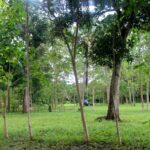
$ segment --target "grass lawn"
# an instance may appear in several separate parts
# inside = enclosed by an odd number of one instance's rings
[[[95,111],[92,110],[92,107],[85,107],[86,118],[89,130],[90,138],[91,143],[90,143],[89,147],[85,147],[83,143],[83,133],[81,121],[80,116],[80,112],[73,108],[73,110],[67,110],[68,105],[64,107],[66,107],[66,111],[62,112],[35,112],[31,114],[32,120],[32,124],[34,140],[29,142],[28,136],[27,115],[20,113],[11,113],[7,115],[7,119],[9,135],[9,140],[4,139],[3,134],[3,125],[2,116],[0,116],[0,123],[1,121],[0,130],[0,150],[35,150],[33,149],[42,150],[46,150],[50,149],[55,150],[59,149],[63,150],[68,149],[74,150],[79,149],[103,150],[116,149],[116,133],[115,122],[111,121],[106,121],[104,120],[100,122],[94,121],[97,117],[105,115],[107,110],[107,106],[103,105],[101,106],[96,106]],[[137,104],[135,107],[130,105],[120,105],[120,111],[122,122],[118,124],[120,125],[120,129],[121,137],[123,145],[121,149],[133,149],[142,150],[140,149],[150,150],[150,112],[145,111],[141,112],[140,104]]]

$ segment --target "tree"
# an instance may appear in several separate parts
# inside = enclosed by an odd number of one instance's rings
[[[25,65],[26,63],[26,80],[25,95],[24,102],[25,104],[23,105],[27,107],[25,109],[28,113],[28,124],[29,136],[32,141],[33,136],[32,138],[33,135],[32,134],[31,122],[30,109],[31,104],[30,93],[30,69],[29,71],[30,67],[29,69],[30,64],[29,59],[29,54],[30,46],[29,44],[30,40],[29,25],[29,10],[28,12],[29,7],[28,0],[26,0],[25,3],[26,14],[25,25],[25,43],[26,41],[25,45],[26,53],[25,59],[26,61]]]
[[[1,56],[0,54],[1,63],[0,64],[5,72],[9,74],[11,74],[11,78],[8,78],[7,87],[8,100],[7,111],[9,112],[11,108],[10,91],[11,86],[14,78],[15,75],[16,77],[16,73],[14,72],[15,68],[18,68],[20,59],[22,56],[22,51],[20,50],[23,44],[20,38],[20,34],[21,30],[20,25],[23,21],[23,12],[21,11],[23,7],[22,2],[17,0],[18,1],[11,1],[7,3],[6,2],[2,2],[2,8],[0,14],[0,19],[1,17],[0,24],[0,29],[1,27],[0,34],[0,48],[1,46],[0,52]]]
[[[84,111],[82,103],[82,97],[80,93],[79,85],[79,81],[78,76],[76,62],[77,55],[78,41],[79,32],[80,22],[81,6],[80,1],[64,1],[62,5],[57,1],[53,2],[48,0],[45,0],[44,3],[46,6],[46,8],[44,9],[48,10],[49,17],[51,21],[54,20],[55,29],[58,36],[62,36],[61,37],[66,45],[67,48],[70,55],[71,63],[72,63],[72,67],[74,74],[76,84],[76,88],[79,100],[81,116],[82,123],[84,132],[85,141],[87,144],[89,140],[89,136],[86,122],[85,117]],[[58,17],[54,15],[58,14]],[[69,9],[69,14],[68,12]]]
[[[0,60],[1,58],[0,67],[0,77],[1,87],[2,94],[1,99],[3,99],[3,111],[4,125],[4,129],[5,137],[8,138],[8,134],[6,116],[6,111],[10,111],[10,86],[13,79],[14,73],[10,71],[10,67],[13,68],[15,68],[18,64],[18,58],[21,53],[20,49],[22,44],[22,43],[19,38],[20,33],[19,24],[23,21],[22,16],[23,18],[23,14],[21,11],[23,7],[22,2],[21,2],[17,0],[15,1],[11,1],[7,2],[3,1],[0,2],[0,10],[1,8],[0,15],[0,29],[1,27],[0,34],[0,48],[1,46],[0,53]]]
[[[129,58],[129,50],[133,43],[133,40],[128,39],[128,36],[133,28],[136,27],[144,29],[148,29],[148,23],[149,19],[148,12],[144,10],[150,7],[148,3],[149,2],[143,1],[144,2],[139,1],[135,2],[126,0],[122,1],[111,0],[111,6],[108,11],[112,9],[112,6],[115,12],[115,13],[104,18],[99,24],[94,35],[93,45],[93,49],[91,52],[92,59],[98,64],[103,65],[107,65],[113,68],[112,79],[111,77],[110,93],[108,109],[106,119],[115,119],[115,115],[114,110],[115,109],[117,119],[120,120],[119,111],[119,86],[120,72],[122,60],[126,57]],[[141,18],[146,18],[143,20],[139,19]]]
[[[148,48],[149,44],[148,40],[149,42],[149,34],[147,32],[139,33],[138,31],[138,41],[136,45],[135,44],[136,51],[137,49],[136,55],[138,56],[136,60],[136,64],[134,65],[134,69],[138,72],[139,76],[138,74],[139,87],[139,91],[141,99],[142,104],[141,106],[143,112],[144,110],[144,98],[145,96],[143,95],[146,95],[147,106],[147,110],[148,110],[149,100],[149,53]],[[145,91],[144,89],[146,89],[146,93]]]

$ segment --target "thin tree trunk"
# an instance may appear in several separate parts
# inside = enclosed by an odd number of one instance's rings
[[[10,102],[11,101],[10,94],[10,87],[8,83],[7,90],[8,102],[7,106],[7,110],[9,113],[11,109]]]
[[[106,119],[110,120],[114,120],[115,119],[114,108],[115,107],[116,112],[116,116],[118,120],[120,120],[119,111],[119,84],[120,74],[121,66],[121,62],[117,62],[119,63],[116,63],[113,69],[111,81],[110,90],[109,102],[107,114]]]
[[[129,97],[129,102],[131,105],[132,101],[131,89],[128,83],[128,87]]]
[[[85,64],[85,82],[86,90],[84,91],[87,91],[88,83],[88,72],[89,64],[88,55],[89,51],[88,53],[89,49],[88,51],[88,43],[85,50],[85,59],[86,57]]]
[[[55,108],[57,109],[58,102],[57,91],[57,87],[58,77],[56,75],[55,79],[54,83],[55,81],[54,86],[54,96],[55,98],[54,97],[55,103]]]
[[[9,138],[8,133],[7,125],[6,118],[6,112],[7,111],[3,112],[4,125],[4,132],[5,138]]]
[[[133,102],[132,100],[133,103],[133,105],[134,107],[136,103],[135,100],[135,93],[134,80],[132,75],[132,83],[131,85],[132,97]],[[133,65],[132,67],[132,72],[133,70]]]
[[[88,80],[88,64],[89,66],[88,59],[88,45],[86,45],[85,52],[85,59],[86,57],[85,61],[84,66],[85,64],[84,68],[85,66],[85,69],[83,77],[83,81],[82,88],[81,87],[82,90],[81,89],[82,94],[82,104],[84,107],[84,103],[85,95],[87,98],[87,94]]]
[[[55,109],[54,98],[52,96],[52,109],[56,110]]]
[[[147,97],[146,95],[147,99],[147,111],[149,111],[149,95],[150,95],[149,91],[150,89],[149,80],[148,78],[147,85],[147,93],[146,91],[147,95],[146,93]]]
[[[108,86],[106,90],[107,96],[107,103],[109,103],[109,95],[110,91],[108,90],[110,90]]]
[[[71,59],[72,66],[75,78],[77,93],[79,100],[81,119],[83,127],[85,140],[86,144],[90,143],[89,142],[89,135],[87,126],[85,117],[84,110],[82,103],[82,97],[80,93],[79,83],[78,78],[76,64],[76,58],[77,42],[78,38],[79,22],[79,7],[77,7],[77,20],[75,34],[74,40],[72,44],[72,49],[70,46],[67,39],[62,31],[62,35],[67,46]]]
[[[30,98],[29,93],[29,89],[27,86],[26,91],[26,100],[28,103],[27,111],[28,113],[28,125],[29,137],[31,141],[33,138],[32,134],[31,121],[30,108]]]
[[[84,80],[81,86],[80,87],[80,91],[82,92],[80,92],[82,99],[82,105],[84,108],[84,104],[85,94],[85,89]]]
[[[73,59],[72,61],[73,68],[75,79],[77,92],[80,102],[79,102],[81,114],[81,118],[84,131],[85,139],[85,141],[88,145],[89,139],[89,135],[87,125],[86,123],[84,111],[82,103],[82,98],[80,94],[79,85],[77,73],[75,61]]]
[[[95,89],[93,87],[93,91],[92,96],[93,94],[92,100],[93,110],[95,110]]]
[[[11,108],[10,103],[11,103],[10,100],[11,102],[10,93],[10,85],[9,80],[8,78],[7,89],[7,110],[9,113]],[[10,73],[10,62],[9,64],[9,75]]]
[[[143,112],[144,110],[144,102],[143,91],[142,78],[142,73],[140,69],[139,68],[139,72],[140,84],[139,82],[140,86],[140,92],[141,104],[141,108]],[[139,66],[141,63],[141,46],[139,49]]]
[[[73,96],[73,101],[75,107],[76,105],[75,93]]]
[[[142,111],[144,111],[144,103],[143,90],[143,86],[141,82],[140,83],[140,94],[141,100],[142,104],[141,102]]]
[[[104,93],[103,96],[103,104],[105,104],[106,98],[106,93]]]
[[[128,104],[128,98],[126,97],[125,96],[126,104]]]
[[[26,22],[25,33],[26,49],[26,90],[25,94],[26,92],[25,96],[26,95],[25,99],[26,99],[25,101],[27,102],[27,106],[28,118],[28,125],[29,137],[31,141],[32,139],[32,133],[31,122],[30,107],[30,101],[31,103],[30,98],[30,79],[29,64],[29,39],[30,41],[29,37],[30,39],[29,28],[29,13],[28,6],[29,8],[28,4],[28,0],[26,0]]]
[[[28,104],[27,100],[26,95],[27,88],[25,86],[24,92],[23,105],[23,113],[27,113],[28,111]]]
[[[99,105],[101,105],[101,89],[100,91],[99,94],[100,92],[99,99]]]
[[[133,85],[132,86],[132,100],[134,107],[135,105],[135,93]]]
[[[6,115],[6,111],[8,96],[6,101],[6,96],[4,94],[3,99],[4,103],[3,110],[3,116],[4,130],[4,134],[5,138],[9,138],[8,133],[7,124]]]

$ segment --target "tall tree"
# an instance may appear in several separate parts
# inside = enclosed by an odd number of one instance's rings
[[[0,24],[0,29],[1,27],[0,34],[0,48],[1,46],[0,53],[1,54],[0,57],[1,61],[0,64],[5,72],[6,73],[11,74],[12,78],[8,78],[7,87],[8,100],[7,111],[10,111],[11,107],[10,92],[10,88],[13,79],[16,74],[16,72],[14,72],[15,68],[17,68],[18,67],[20,62],[19,63],[22,53],[21,48],[23,43],[22,42],[20,38],[20,34],[21,30],[20,25],[23,21],[23,12],[21,12],[21,11],[23,7],[22,2],[17,0],[18,1],[9,1],[8,3],[4,2],[2,2],[2,8],[0,14],[0,19],[1,17]]]
[[[29,71],[30,67],[29,69],[30,64],[29,59],[29,54],[30,46],[29,44],[30,40],[29,25],[29,5],[28,0],[25,0],[26,17],[25,22],[26,20],[25,27],[25,40],[26,44],[25,42],[26,47],[25,45],[26,53],[25,59],[26,63],[25,62],[26,66],[26,80],[25,93],[25,97],[24,101],[25,105],[23,106],[26,106],[26,109],[28,113],[28,124],[29,136],[32,141],[33,136],[32,138],[33,134],[32,136],[31,120],[30,109],[31,104],[30,93],[30,69]]]
[[[0,53],[0,60],[1,58],[0,67],[0,79],[1,85],[0,87],[2,91],[3,107],[4,128],[5,137],[8,137],[7,125],[6,116],[6,111],[10,111],[10,85],[13,79],[13,77],[15,74],[15,73],[10,71],[10,66],[14,68],[18,65],[18,61],[22,52],[21,51],[22,42],[21,42],[19,37],[20,33],[20,29],[19,26],[23,21],[23,12],[21,12],[23,6],[21,1],[17,0],[13,1],[14,0],[6,2],[7,1],[1,1],[0,4],[0,29],[1,27],[0,34],[0,48],[1,46]]]
[[[128,39],[128,36],[133,28],[136,27],[148,30],[149,14],[149,12],[144,10],[149,9],[150,5],[147,1],[136,1],[123,0],[125,1],[112,0],[110,4],[111,4],[106,11],[112,10],[112,8],[113,8],[115,12],[110,16],[105,17],[99,24],[94,35],[95,37],[93,41],[93,50],[91,53],[92,58],[95,62],[100,64],[103,65],[108,65],[113,68],[112,79],[111,77],[110,93],[108,109],[106,119],[115,119],[115,116],[114,109],[115,107],[116,116],[120,121],[119,110],[119,84],[120,74],[121,64],[124,57],[128,57],[129,55],[129,47],[132,45],[133,41]],[[105,6],[107,5],[106,3]]]
[[[80,107],[81,117],[84,133],[85,142],[88,143],[89,141],[89,135],[87,125],[86,123],[84,111],[82,103],[82,96],[80,92],[79,86],[79,82],[77,70],[77,63],[76,65],[77,57],[77,52],[78,44],[79,32],[81,12],[81,4],[79,0],[75,1],[71,0],[72,1],[63,1],[62,4],[57,1],[53,2],[49,0],[45,0],[44,3],[46,5],[46,9],[48,10],[49,17],[51,20],[51,22],[54,18],[54,24],[56,28],[55,29],[59,37],[60,36],[61,36],[69,52],[75,79],[76,84],[76,88],[79,100]],[[58,14],[58,16],[55,15]]]

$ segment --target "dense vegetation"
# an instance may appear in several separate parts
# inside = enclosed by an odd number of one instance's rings
[[[0,121],[4,124],[0,129],[0,149],[79,149],[117,149],[118,145],[122,149],[150,149],[149,140],[150,134],[149,116],[150,104],[149,100],[150,96],[150,25],[150,2],[147,0],[86,0],[82,1],[78,0],[0,0],[0,106],[1,116]]]

